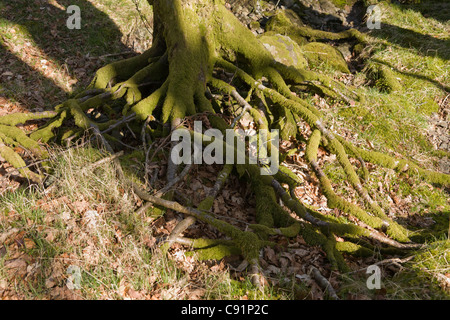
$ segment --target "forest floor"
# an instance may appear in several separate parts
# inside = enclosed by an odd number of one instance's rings
[[[49,146],[53,171],[58,181],[51,187],[29,186],[16,170],[0,158],[0,299],[329,299],[328,295],[309,272],[314,265],[344,299],[448,299],[450,290],[450,245],[448,238],[450,211],[449,191],[420,181],[405,174],[398,180],[393,180],[393,171],[374,166],[369,166],[370,176],[367,187],[393,218],[415,227],[417,234],[426,229],[437,234],[426,250],[413,252],[405,257],[385,256],[380,253],[365,258],[346,256],[346,261],[353,271],[346,274],[333,271],[321,247],[309,247],[301,236],[291,239],[274,236],[275,247],[262,249],[260,263],[267,281],[264,291],[257,290],[251,283],[239,255],[220,260],[198,261],[184,245],[174,245],[167,256],[159,251],[160,240],[171,232],[183,216],[169,210],[161,217],[136,215],[135,204],[140,201],[115,177],[113,164],[108,163],[99,168],[94,164],[105,156],[92,146],[64,150],[55,146]],[[333,43],[343,54],[351,73],[340,73],[326,63],[310,65],[313,70],[325,73],[346,84],[366,88],[367,105],[343,106],[313,94],[307,100],[326,114],[329,126],[356,144],[411,159],[427,168],[450,174],[449,155],[450,72],[449,5],[443,1],[433,5],[403,5],[380,3],[384,20],[380,30],[366,30],[361,20],[361,11],[354,11],[351,6],[334,7],[333,12],[315,6],[303,11],[303,20],[316,28],[334,30],[352,25],[370,34],[371,60],[389,66],[403,86],[404,92],[389,94],[376,90],[371,80],[366,77],[361,59],[349,46]],[[48,110],[88,84],[95,71],[106,63],[142,52],[151,45],[151,21],[146,21],[136,8],[147,15],[151,10],[144,0],[89,0],[69,1],[41,0],[7,2],[0,0],[0,116],[12,113]],[[236,177],[231,177],[214,203],[212,211],[243,230],[255,220],[255,198],[244,183]],[[305,146],[302,141],[282,141],[281,149],[292,154],[284,159],[283,165],[290,167],[304,183],[294,191],[303,202],[323,213],[341,215],[340,211],[328,208],[317,179],[301,156]],[[219,167],[198,164],[176,188],[179,193],[196,207],[214,184]],[[265,22],[275,10],[275,1],[259,11],[229,0],[229,7],[257,34],[263,34]],[[350,198],[354,192],[343,180],[344,172],[323,149],[318,156],[339,195]],[[83,14],[82,30],[67,30],[65,8],[70,4],[78,4]],[[368,289],[366,268],[376,263],[382,268],[381,289]],[[208,225],[197,223],[186,232],[189,237],[207,236],[214,239],[224,236]],[[121,164],[135,175],[143,171],[143,163],[136,157],[128,157]],[[309,5],[308,1],[280,1],[295,12]],[[163,178],[166,162],[154,160],[153,169]],[[24,149],[16,148],[30,164],[35,161]],[[21,126],[26,131],[35,130],[40,121]],[[167,141],[158,141],[162,148]]]

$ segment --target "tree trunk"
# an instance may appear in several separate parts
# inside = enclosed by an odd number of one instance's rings
[[[217,60],[225,57],[235,62],[238,56],[250,63],[250,68],[256,69],[259,64],[269,64],[272,58],[262,44],[258,42],[252,33],[244,26],[225,7],[222,0],[189,0],[185,1],[177,0],[171,1],[155,0],[150,2],[153,6],[158,42],[164,43],[168,56],[169,67],[168,86],[164,107],[162,121],[181,119],[187,114],[191,115],[203,111],[211,111],[211,107],[204,99],[204,94],[207,82],[211,81],[213,68]]]

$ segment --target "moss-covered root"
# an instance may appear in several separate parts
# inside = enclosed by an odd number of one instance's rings
[[[256,208],[256,221],[260,224],[265,226],[271,228],[275,225],[275,217],[281,208],[280,209],[276,201],[276,197],[274,193],[272,188],[263,184],[257,180],[252,183],[255,194]]]
[[[357,257],[368,257],[373,256],[373,251],[368,248],[365,247],[358,244],[353,243],[353,242],[344,241],[342,242],[336,242],[335,248],[340,252],[350,254]]]
[[[315,161],[311,164],[318,170],[321,181],[330,205],[337,207],[346,212],[349,212],[372,227],[380,229],[387,227],[388,234],[398,241],[409,242],[407,234],[402,227],[386,218],[384,212],[371,200],[366,191],[362,188],[359,178],[350,163],[344,148],[337,139],[334,139],[333,135],[326,130],[318,117],[307,108],[296,102],[283,96],[275,90],[268,88],[257,82],[249,75],[240,69],[233,66],[229,66],[229,63],[219,61],[222,66],[228,69],[234,70],[238,76],[250,86],[255,87],[274,102],[293,111],[298,114],[312,127],[318,129],[317,132],[324,134],[331,143],[333,153],[337,154],[340,162],[347,174],[351,180],[352,184],[370,207],[379,217],[373,217],[357,206],[346,201],[336,195],[333,191],[329,181],[318,166],[314,166]],[[303,218],[307,214],[306,210],[299,207],[294,200],[293,206],[297,207],[298,214]],[[320,134],[316,142],[320,143]],[[308,217],[312,222],[314,217]],[[314,221],[318,223],[324,223],[319,221]]]
[[[347,153],[348,154],[355,158],[360,162],[362,174],[359,175],[361,175],[363,180],[367,181],[369,177],[369,172],[366,165],[364,160],[358,150],[354,145],[350,143],[340,136],[339,135],[335,135],[335,137],[344,147]]]
[[[57,136],[56,131],[62,128],[64,124],[70,119],[75,119],[75,125],[82,130],[86,130],[93,125],[97,127],[101,130],[106,129],[118,121],[112,120],[106,122],[98,123],[88,118],[85,112],[91,108],[97,108],[103,105],[103,103],[112,98],[112,96],[109,92],[98,94],[97,95],[86,100],[82,99],[70,99],[55,107],[56,114],[42,127],[30,134],[30,139],[36,141],[46,143],[53,139]],[[70,128],[66,128],[66,132],[74,132],[74,130]],[[62,136],[67,137],[67,135],[63,135]]]
[[[320,136],[319,132],[328,140],[327,148],[328,147],[332,153],[336,154],[337,159],[346,174],[349,181],[353,187],[364,201],[369,208],[369,210],[377,216],[385,220],[388,220],[388,218],[384,212],[378,204],[374,201],[372,199],[365,188],[363,187],[359,178],[350,162],[347,154],[343,146],[336,137],[323,127],[322,123],[317,121],[316,126],[319,129],[311,136],[315,140],[320,139],[321,135]],[[317,142],[312,140],[311,145],[311,149],[314,144],[314,149]]]
[[[253,232],[239,230],[238,228],[226,222],[220,220],[216,218],[209,213],[196,209],[183,206],[176,202],[171,201],[159,198],[148,194],[133,182],[129,182],[136,194],[142,199],[175,211],[194,217],[194,218],[212,226],[232,239],[234,243],[241,251],[244,258],[248,261],[253,261],[258,258],[260,249],[265,246],[273,244],[272,243],[261,239]]]
[[[218,260],[234,255],[241,255],[242,253],[240,249],[236,247],[233,241],[229,240],[206,239],[204,238],[192,239],[188,239],[183,237],[179,237],[176,242],[183,244],[188,245],[194,250],[187,253],[189,254],[195,254],[199,260]]]
[[[376,63],[370,63],[367,67],[367,73],[370,79],[371,79],[375,82],[375,86],[380,90],[388,93],[393,92],[402,92],[402,87],[400,83],[397,79],[392,70],[387,66],[382,64]]]
[[[55,137],[54,129],[56,129],[62,126],[63,122],[66,118],[68,113],[67,114],[67,110],[61,110],[63,111],[59,112],[57,116],[56,116],[48,122],[47,121],[46,125],[38,129],[32,133],[30,134],[30,138],[35,141],[40,141],[44,143],[46,143]]]
[[[21,147],[31,152],[38,157],[42,159],[48,157],[47,151],[39,145],[39,143],[29,137],[20,129],[15,126],[16,120],[8,117],[12,125],[0,124],[0,155],[15,168],[25,177],[33,181],[39,182],[43,178],[34,173],[26,167],[25,161],[23,159],[12,147]],[[19,117],[18,124],[31,118],[27,116],[23,117]]]
[[[202,238],[196,239],[192,239],[181,237],[177,239],[179,243],[191,246],[194,250],[187,253],[189,255],[195,255],[198,260],[219,260],[234,255],[244,255],[242,250],[231,240],[211,239],[206,239]],[[244,260],[243,264],[247,265],[250,264],[250,269],[249,271],[251,280],[254,285],[260,289],[262,289],[264,281],[262,280],[263,276],[257,258],[254,258],[250,261]]]
[[[26,167],[26,163],[19,154],[18,154],[12,149],[4,144],[0,134],[0,155],[9,163],[15,168],[17,169],[22,176],[35,182],[41,182],[43,177],[36,174]]]
[[[327,257],[330,262],[335,270],[338,270],[342,272],[346,272],[350,271],[350,269],[345,261],[345,260],[341,253],[336,247],[336,240],[334,234],[331,233],[328,237],[325,246],[324,244],[324,249],[327,255]]]
[[[161,83],[167,78],[168,68],[167,53],[160,58],[139,70],[131,77],[125,81],[119,83],[114,86],[111,90],[114,94],[114,98],[117,99],[125,96],[126,100],[129,105],[133,105],[134,103],[139,102],[142,98],[141,87],[149,83]]]
[[[400,173],[405,172],[412,176],[417,176],[431,183],[434,183],[443,186],[450,186],[450,175],[429,170],[424,169],[419,166],[413,162],[409,160],[405,159],[398,159],[383,153],[371,150],[367,150],[354,146],[354,148],[362,158],[364,161],[382,166],[382,167],[395,170]],[[341,140],[345,140],[342,137]]]
[[[390,219],[384,219],[367,214],[366,212],[356,205],[349,202],[338,196],[333,189],[330,181],[323,171],[321,169],[317,163],[317,153],[321,138],[321,132],[318,130],[314,130],[308,142],[305,154],[307,160],[310,164],[319,179],[322,191],[327,198],[328,206],[331,208],[337,208],[357,218],[373,228],[378,229],[386,229],[387,234],[398,241],[405,242],[410,242],[403,228],[401,227]]]
[[[217,179],[213,187],[202,202],[198,205],[198,209],[203,211],[208,212],[212,209],[213,203],[215,198],[226,181],[234,166],[226,163],[223,168],[218,175]],[[191,216],[188,216],[176,225],[176,226],[172,231],[168,238],[168,241],[161,247],[164,252],[169,249],[171,244],[175,242],[179,242],[181,235],[186,229],[193,225],[196,221],[195,217]],[[200,250],[202,248],[196,248]]]
[[[112,86],[115,79],[125,80],[133,76],[137,72],[142,69],[149,64],[149,59],[160,53],[158,48],[153,47],[137,56],[131,58],[118,61],[112,63],[105,66],[101,68],[97,71],[95,76],[91,83],[88,87],[88,89],[105,89]]]
[[[340,252],[336,248],[337,241],[336,243],[333,233],[327,237],[319,230],[315,227],[309,224],[301,223],[303,224],[299,224],[299,233],[308,245],[313,246],[320,246],[324,250],[327,255],[327,258],[331,265],[334,270],[338,270],[341,272],[346,272],[350,270],[344,258]]]
[[[271,184],[269,185],[258,179],[253,179],[252,185],[255,192],[256,200],[257,204],[256,209],[257,216],[256,218],[258,223],[269,228],[275,227],[279,227],[282,232],[285,236],[294,237],[296,236],[299,230],[295,227],[295,221],[277,202],[276,193],[279,195],[284,204],[292,210],[297,213],[298,216],[316,226],[325,226],[326,222],[320,220],[309,213],[304,206],[297,202],[295,203],[278,181],[270,178]]]
[[[259,166],[250,164],[240,165],[244,167],[244,171],[247,171],[250,177],[259,177],[262,183],[273,187],[280,197],[284,204],[301,218],[309,222],[322,230],[327,234],[333,232],[339,235],[344,236],[348,235],[353,237],[356,236],[363,236],[368,237],[397,248],[411,248],[415,245],[402,244],[383,235],[375,230],[370,230],[354,225],[345,225],[337,223],[332,223],[321,220],[319,216],[315,216],[311,211],[306,209],[300,202],[293,199],[289,195],[280,184],[280,183],[271,176],[259,176],[260,170]],[[363,215],[379,220],[380,229],[383,224],[381,219],[370,216],[357,206],[344,202],[344,204],[354,206],[357,211]],[[225,129],[227,127],[218,121],[218,125]],[[214,117],[210,118],[212,124],[214,119]],[[201,134],[191,131],[191,134]],[[223,145],[226,144],[222,141],[218,141]],[[338,201],[343,199],[337,197]],[[395,230],[392,226],[390,230]],[[348,211],[344,209],[343,211]]]
[[[353,238],[356,237],[367,237],[389,245],[396,248],[405,249],[409,249],[419,247],[415,244],[406,244],[400,243],[395,240],[389,238],[366,224],[366,228],[351,224],[336,223],[323,220],[323,217],[313,211],[307,209],[296,199],[292,198],[276,180],[272,179],[271,184],[286,206],[301,218],[309,222],[323,234],[329,236],[333,233],[341,236]],[[354,210],[359,210],[358,214],[361,213],[363,218],[366,216],[371,217],[357,206],[355,206]],[[346,202],[345,202],[345,206],[354,205]],[[338,197],[337,197],[340,201],[346,201]],[[371,218],[377,219],[375,216]],[[393,228],[391,229],[397,231],[397,230]]]
[[[53,111],[44,111],[46,112],[30,113],[15,113],[4,115],[0,117],[0,124],[4,125],[15,126],[19,124],[23,124],[31,120],[45,119],[52,118],[57,115],[57,113]]]
[[[4,125],[0,124],[0,137],[6,144],[23,147],[28,150],[32,152],[39,157],[47,157],[47,152],[40,146],[38,142],[31,138],[26,135],[24,131],[14,126]]]
[[[349,88],[344,85],[325,75],[310,70],[302,69],[298,69],[291,66],[286,66],[279,63],[275,63],[275,67],[282,76],[282,78],[289,82],[302,85],[306,84],[312,89],[317,92],[321,92],[333,99],[350,103],[353,101],[357,101],[364,102],[364,97],[353,90],[349,90]]]
[[[272,31],[289,36],[294,40],[301,44],[306,43],[305,38],[311,41],[324,40],[340,40],[354,38],[358,40],[362,44],[366,43],[365,35],[355,29],[351,29],[336,33],[313,29],[307,26],[303,26],[297,15],[291,10],[279,10],[276,15],[271,18],[266,27],[266,31]]]

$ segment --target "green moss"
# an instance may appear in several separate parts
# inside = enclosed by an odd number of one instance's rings
[[[270,228],[274,227],[279,228],[290,227],[296,221],[279,205],[274,189],[270,185],[271,178],[264,182],[260,179],[252,179],[252,185],[255,193],[256,207],[256,219],[259,224],[266,226]],[[292,184],[292,181],[289,177],[288,179]]]
[[[199,260],[219,260],[229,256],[241,254],[241,250],[235,246],[233,246],[233,243],[229,241],[217,240],[205,239],[202,238],[198,239],[194,239],[193,246],[196,250],[186,254],[195,254]]]
[[[266,26],[266,31],[273,31],[285,35],[287,35],[299,44],[304,44],[307,42],[304,38],[314,41],[320,39],[339,40],[349,38],[356,38],[360,43],[365,43],[365,36],[354,28],[337,33],[329,32],[313,29],[307,26],[304,26],[300,19],[294,11],[290,10],[279,10],[269,21]]]
[[[32,152],[38,156],[43,158],[47,157],[47,152],[42,148],[40,146],[36,141],[29,137],[20,129],[14,126],[9,126],[0,124],[0,133],[5,137],[11,140],[16,144],[21,146]]]
[[[312,133],[308,141],[307,146],[305,151],[305,155],[308,162],[313,162],[317,161],[317,154],[319,145],[321,140],[321,136],[322,136],[319,130],[315,129]]]
[[[262,246],[262,242],[255,233],[249,232],[242,232],[234,239],[233,239],[237,247],[241,249],[242,254],[247,261],[253,261],[259,257],[259,251]]]
[[[277,234],[275,230],[264,225],[260,224],[253,224],[249,226],[261,239],[266,239],[271,235],[275,235]]]
[[[278,129],[280,133],[280,139],[288,141],[292,138],[295,138],[297,134],[297,125],[293,115],[291,111],[285,108],[278,108],[279,113],[275,116],[279,119],[273,127],[274,129]]]
[[[416,164],[411,161],[403,159],[397,159],[386,154],[375,151],[371,151],[357,148],[359,152],[365,161],[380,165],[386,168],[393,169],[402,172],[406,171],[413,176],[417,176],[426,180],[433,183],[446,186],[450,185],[450,175],[432,171],[423,169]]]
[[[298,235],[301,229],[301,227],[300,223],[293,223],[291,226],[283,228],[280,228],[281,233],[285,236],[288,237],[294,237]]]
[[[323,68],[323,66],[342,72],[346,73],[350,73],[348,66],[341,52],[335,48],[330,45],[323,43],[316,42],[312,42],[305,45],[301,47],[304,56],[308,61],[309,66],[312,67]]]
[[[330,0],[335,6],[342,9],[346,6],[352,6],[358,0]]]
[[[278,182],[287,184],[291,187],[289,188],[294,188],[299,185],[303,182],[299,176],[298,176],[294,173],[288,168],[282,165],[281,165],[278,172],[276,173],[275,178]]]
[[[213,205],[214,201],[214,197],[210,196],[208,196],[199,204],[197,208],[200,210],[206,211],[210,211]]]
[[[1,156],[9,163],[14,167],[18,169],[21,174],[26,178],[28,178],[35,181],[39,181],[42,179],[38,175],[34,173],[27,168],[24,168],[26,165],[25,161],[12,149],[3,144],[2,139],[0,136],[0,156]]]
[[[334,184],[338,184],[343,182],[341,181],[345,181],[346,177],[346,175],[342,167],[335,163],[329,163],[324,166],[324,172]]]
[[[132,164],[136,164],[136,162],[144,162],[145,160],[145,155],[143,151],[141,150],[135,150],[131,152],[131,153],[123,155],[124,156],[120,157],[120,162],[121,162],[123,166],[127,167],[131,165]]]
[[[132,111],[136,113],[137,117],[142,120],[144,120],[151,116],[156,107],[161,104],[166,94],[168,87],[168,82],[166,81],[163,85],[150,95],[144,99],[140,101],[132,107]]]
[[[274,219],[273,215],[276,208],[276,198],[275,194],[273,190],[270,186],[262,185],[259,181],[255,181],[253,184],[255,192],[256,208],[256,221],[260,224],[269,227],[274,227]]]
[[[369,65],[368,72],[369,77],[375,81],[375,85],[380,91],[384,91],[390,93],[390,92],[401,91],[402,87],[399,81],[393,72],[387,65],[374,63]]]
[[[267,34],[267,33],[258,38],[260,41],[269,52],[271,53],[275,60],[285,65],[290,66],[301,69],[307,66],[307,62],[302,53],[298,44],[291,39],[287,36],[282,35],[278,34]]]
[[[260,28],[260,23],[257,21],[251,21],[249,26],[250,26],[251,29],[256,29]]]
[[[360,165],[361,165],[360,169],[358,170],[359,176],[363,179],[361,180],[367,181],[369,178],[369,172],[366,166],[364,161],[358,151],[354,146],[354,145],[348,142],[343,138],[337,134],[336,138],[344,147],[346,152],[351,156],[352,156],[360,161]]]
[[[163,2],[154,2],[154,8],[155,12],[159,12],[164,23],[171,24],[171,28],[165,29],[164,37],[168,49],[169,57],[169,74],[167,79],[169,82],[162,112],[162,121],[183,119],[186,114],[196,114],[196,106],[194,100],[195,91],[197,86],[193,84],[200,84],[204,86],[211,77],[213,65],[214,50],[217,48],[215,41],[215,33],[211,27],[215,25],[213,21],[216,17],[214,12],[204,12],[210,7],[200,2],[192,6],[184,5],[182,1],[173,1],[169,3]]]
[[[47,111],[49,112],[35,113],[15,113],[4,115],[0,117],[0,124],[12,126],[14,126],[18,124],[22,124],[30,120],[35,120],[40,119],[51,118],[57,114],[55,112]]]
[[[301,23],[299,18],[294,11],[290,10],[287,10],[279,12],[270,19],[266,25],[266,32],[271,32],[287,35],[292,39],[299,44],[304,44],[308,41],[301,35],[296,32],[295,23]]]
[[[219,16],[216,22],[215,38],[220,47],[220,55],[229,61],[235,62],[238,60],[248,65],[251,73],[256,78],[261,78],[263,69],[273,64],[273,57],[266,49],[262,43],[255,37],[251,31],[247,28],[229,11],[223,6],[219,6],[218,11]],[[238,76],[245,81],[245,76],[241,74]],[[222,66],[223,65],[223,61],[218,60]],[[250,87],[254,87],[254,81],[249,82],[253,82]]]
[[[388,218],[381,207],[374,201],[370,197],[366,189],[362,187],[359,178],[349,160],[344,148],[338,139],[334,138],[329,141],[328,146],[336,156],[346,175],[348,180],[350,181],[354,188],[363,199],[371,212],[381,219],[379,222],[389,225],[387,233],[396,239],[403,242],[408,242],[407,231],[405,228]],[[348,206],[348,204],[343,202],[331,189],[325,192],[328,193],[327,198],[331,206],[335,200],[335,204],[344,205],[355,213],[355,206]],[[331,185],[329,181],[325,181],[325,176],[318,178],[323,182],[322,186],[326,186],[326,188],[331,188]],[[365,219],[375,221],[372,217],[365,215]]]
[[[84,130],[78,129],[68,129],[61,134],[58,135],[58,137],[59,141],[63,142],[67,139],[71,137],[74,137],[75,139],[81,136],[84,132]]]
[[[386,220],[389,224],[387,233],[399,241],[408,242],[407,232],[404,228],[387,218],[380,208],[376,206],[371,207],[378,215],[378,217],[370,215],[358,206],[344,199],[336,194],[332,186],[330,181],[323,171],[317,172],[321,188],[323,193],[327,199],[327,203],[330,208],[337,208],[354,216],[366,223],[373,228],[380,229],[384,227]],[[320,142],[320,134],[319,130],[315,130],[311,136],[315,140],[309,140],[305,154],[308,160],[313,166],[317,166],[315,155],[317,154],[318,142]],[[343,160],[343,149],[342,145],[338,144],[336,139],[332,139],[330,143],[333,143],[333,153],[337,154],[338,159],[340,158],[341,165],[346,171],[346,166],[343,166],[342,163],[348,162],[348,158]],[[339,225],[332,225],[339,229],[333,229],[333,231],[339,231],[340,235],[347,230],[338,230],[343,228]],[[359,229],[355,229],[350,232],[356,234],[362,230]],[[355,180],[355,174],[351,176]],[[350,174],[346,172],[347,178]],[[358,180],[359,185],[359,178],[356,177]]]
[[[198,84],[195,91],[194,100],[199,112],[206,113],[215,113],[214,109],[213,104],[209,99],[205,97],[205,89],[203,84]]]
[[[426,97],[423,101],[418,107],[418,111],[428,116],[429,116],[433,113],[435,113],[439,112],[439,105],[435,100],[430,97]]]
[[[66,105],[74,119],[76,125],[82,129],[86,130],[90,128],[91,126],[91,122],[90,120],[82,110],[79,105],[77,101],[73,99],[69,99],[71,100],[67,100]]]
[[[326,228],[325,231],[327,231],[332,232],[338,235],[353,238],[361,236],[370,237],[370,231],[362,227],[353,224],[331,223],[328,228],[328,231]]]
[[[344,148],[340,142],[336,138],[332,138],[328,146],[336,156],[338,161],[346,174],[348,179],[355,188],[356,185],[360,185],[360,180],[348,158],[347,153],[346,153]]]
[[[152,57],[155,53],[155,48],[151,48],[142,54],[131,58],[115,62],[107,65],[98,70],[95,77],[91,83],[89,87],[92,88],[104,89],[115,79],[119,77],[125,79],[132,77],[136,72],[145,67],[148,63],[148,59]]]
[[[301,229],[299,233],[303,238],[308,245],[313,246],[325,246],[327,242],[327,238],[319,231],[314,229],[310,226],[304,225],[303,224]]]
[[[347,253],[355,256],[362,257],[369,257],[373,255],[373,251],[369,249],[360,245],[351,242],[345,241],[343,242],[336,242],[336,249],[339,251]]]
[[[332,269],[341,271],[342,272],[348,272],[351,270],[350,269],[347,265],[342,255],[336,248],[336,241],[334,237],[334,235],[330,234],[323,248],[327,255],[327,258],[331,264],[332,268]]]
[[[53,130],[58,128],[61,127],[63,122],[67,116],[67,110],[63,110],[59,113],[60,114],[50,121],[43,127],[31,133],[30,138],[36,141],[40,141],[44,143],[48,142],[55,137],[55,132],[54,134]]]
[[[366,46],[362,43],[360,43],[356,44],[353,48],[353,51],[356,56],[357,56],[361,55],[365,47]]]
[[[310,126],[315,127],[316,122],[319,120],[318,116],[301,103],[293,100],[288,99],[276,91],[268,88],[264,90],[264,94],[277,104],[290,110],[294,113],[299,114]]]

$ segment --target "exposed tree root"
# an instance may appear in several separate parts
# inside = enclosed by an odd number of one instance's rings
[[[84,92],[56,107],[54,112],[0,117],[0,155],[17,168],[25,167],[25,162],[11,147],[22,146],[40,157],[46,156],[42,143],[72,140],[91,129],[109,152],[124,148],[123,133],[125,129],[143,140],[145,148],[147,136],[158,137],[168,135],[167,124],[173,129],[179,125],[185,117],[202,113],[207,116],[209,126],[222,130],[235,127],[240,117],[230,125],[219,114],[218,104],[208,93],[210,89],[233,98],[253,120],[257,129],[268,129],[279,125],[282,138],[298,134],[297,121],[305,121],[313,131],[308,140],[305,158],[316,175],[330,208],[336,208],[357,219],[359,224],[343,223],[331,216],[326,216],[305,207],[292,191],[298,183],[296,175],[286,168],[273,175],[261,175],[259,164],[224,165],[212,190],[196,209],[161,197],[188,173],[190,166],[176,178],[177,167],[169,164],[167,186],[155,194],[143,190],[137,181],[130,182],[136,194],[149,203],[185,214],[186,218],[177,225],[167,240],[166,250],[173,241],[188,245],[200,252],[207,258],[220,258],[225,255],[239,253],[249,262],[256,283],[261,283],[258,261],[260,248],[274,244],[269,241],[271,235],[282,235],[288,237],[302,236],[309,245],[321,245],[334,269],[348,270],[341,252],[359,255],[370,253],[373,245],[392,247],[396,250],[414,249],[422,246],[410,242],[408,229],[389,218],[364,187],[348,157],[354,157],[363,165],[369,162],[400,171],[408,171],[430,182],[446,186],[450,185],[450,176],[425,170],[408,160],[396,159],[384,154],[359,148],[328,130],[320,111],[291,92],[288,83],[305,84],[318,89],[333,99],[363,103],[364,99],[351,89],[323,75],[307,70],[300,70],[278,63],[252,33],[245,27],[218,0],[162,1],[154,0],[155,23],[154,46],[141,55],[110,64],[98,70],[89,88]],[[210,213],[214,200],[234,168],[250,182],[256,198],[257,224],[249,226],[252,231],[243,231]],[[320,143],[336,157],[363,206],[347,201],[335,193],[330,181],[317,162],[317,154]],[[336,34],[299,27],[285,31],[295,37],[336,40],[353,37],[364,44],[364,37],[357,31],[351,30]],[[197,220],[209,224],[227,236],[228,240],[188,239],[181,235]],[[28,135],[15,126],[29,120],[49,118],[47,124]],[[24,176],[37,181],[42,178],[28,169],[21,169]],[[225,71],[234,74],[234,84],[226,82],[220,77]],[[270,143],[269,152],[278,152],[277,146]],[[215,140],[225,151],[227,142]],[[151,205],[146,203],[139,212],[144,213]],[[345,242],[336,243],[336,236],[344,237]],[[326,285],[331,296],[337,298],[332,288]],[[124,171],[118,173],[125,179],[129,179]],[[149,159],[149,149],[145,149],[145,159]],[[246,91],[249,97],[243,98],[242,91]],[[284,189],[283,184],[287,184],[290,190]],[[192,135],[202,134],[191,131]]]

